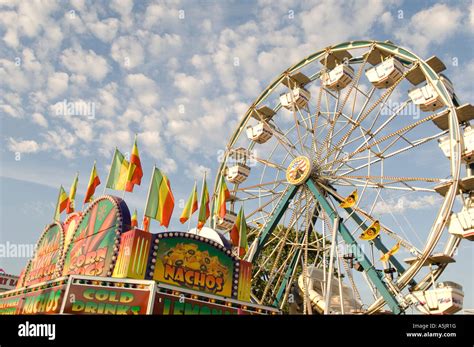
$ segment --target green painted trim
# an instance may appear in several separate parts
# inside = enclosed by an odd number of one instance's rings
[[[298,186],[290,185],[285,193],[279,201],[273,213],[271,218],[265,225],[263,230],[258,239],[257,247],[252,260],[257,259],[264,245],[272,234],[289,205],[292,199],[295,195],[298,190]]]

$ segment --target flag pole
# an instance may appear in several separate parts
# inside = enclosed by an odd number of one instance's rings
[[[142,222],[142,228],[144,227],[144,223],[143,222],[146,216],[145,214],[146,212],[148,203],[151,190],[152,181],[154,177],[155,167],[156,169],[156,164],[155,164],[152,169],[152,173],[148,190],[147,197],[144,210]],[[151,218],[150,220],[150,225],[151,223]]]
[[[103,195],[105,195],[105,193],[107,186],[108,181],[110,177],[110,172],[112,168],[113,162],[115,158],[116,150],[117,152],[117,148],[116,146],[114,152],[111,163],[111,167],[110,167],[106,181],[104,187],[103,191]]]

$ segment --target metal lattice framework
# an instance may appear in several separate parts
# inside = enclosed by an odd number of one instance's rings
[[[310,313],[316,309],[324,313],[336,312],[347,313],[345,294],[351,300],[353,313],[377,313],[385,307],[396,313],[402,313],[409,305],[406,299],[409,290],[426,290],[441,274],[448,264],[426,267],[427,259],[436,251],[452,258],[460,240],[443,232],[455,201],[461,166],[461,134],[456,111],[459,102],[443,81],[439,66],[389,42],[365,41],[352,41],[329,47],[313,54],[286,70],[271,83],[251,105],[228,142],[224,160],[220,166],[215,183],[215,197],[223,175],[228,179],[229,168],[237,164],[245,164],[251,172],[243,182],[232,182],[230,211],[236,211],[243,205],[250,230],[249,237],[251,246],[246,258],[254,264],[253,286],[255,302],[286,308],[299,294],[303,313]],[[393,57],[402,65],[400,73],[385,89],[368,82],[366,75],[368,69]],[[414,105],[408,93],[421,82],[431,85],[442,101],[442,107],[434,112],[424,112]],[[310,270],[318,269],[323,277],[321,295],[326,302],[337,295],[340,301],[318,307],[309,304],[310,296],[307,289],[311,280]],[[286,176],[290,163],[299,156],[310,159],[310,176],[301,184],[290,184]],[[323,79],[330,71],[343,64],[353,70],[351,81],[343,88],[329,88]],[[259,124],[271,132],[271,138],[260,141],[248,139],[247,128]],[[290,106],[281,104],[280,95],[301,87],[312,94],[307,102],[297,102],[301,95],[291,93]],[[380,235],[366,242],[357,237],[376,221],[380,221]],[[359,195],[354,207],[342,208],[338,204],[356,188]],[[445,158],[436,141],[446,136],[450,138],[450,159]],[[444,111],[450,123],[447,128],[441,129],[432,121]],[[379,259],[395,245],[400,245],[400,251],[390,257],[388,262]],[[399,258],[405,254],[415,259],[406,265]],[[434,188],[439,184],[447,188],[441,196]],[[416,210],[426,205],[424,219]]]

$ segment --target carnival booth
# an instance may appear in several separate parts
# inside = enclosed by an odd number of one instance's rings
[[[136,228],[131,228],[131,216],[125,201],[117,197],[107,195],[94,200],[83,213],[75,213],[68,216],[64,223],[55,222],[46,227],[38,241],[36,254],[28,263],[20,277],[16,288],[0,294],[0,314],[170,314],[277,314],[278,310],[250,303],[251,264],[233,255],[227,240],[211,228],[205,228],[202,233],[195,229],[188,232],[163,232],[155,234]]]

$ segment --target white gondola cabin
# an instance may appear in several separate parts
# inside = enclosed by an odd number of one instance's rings
[[[280,95],[280,102],[282,106],[290,110],[293,110],[293,108],[304,108],[307,104],[311,96],[310,92],[304,88],[305,85],[311,82],[311,79],[301,72],[297,72],[287,77],[282,80],[282,84],[286,86],[289,90],[289,92]]]
[[[397,58],[392,57],[385,60],[379,64],[367,70],[366,71],[366,75],[369,81],[378,89],[387,88],[393,85],[403,74],[404,69],[402,64]]]
[[[291,110],[295,107],[300,109],[305,107],[309,101],[311,96],[310,92],[303,87],[296,87],[289,91],[291,92],[285,93],[280,95],[280,101],[281,105],[287,109]]]
[[[235,213],[228,210],[227,210],[224,218],[221,218],[217,216],[215,216],[216,220],[216,227],[221,230],[228,230],[232,228],[234,224],[237,217]]]
[[[262,144],[266,142],[272,137],[273,133],[272,129],[271,128],[268,124],[263,122],[259,122],[257,125],[251,126],[247,126],[246,131],[247,137],[251,140],[255,141],[257,143]]]
[[[465,204],[460,212],[452,214],[449,221],[448,228],[449,233],[463,238],[474,242],[474,192],[469,195],[471,196],[466,199]]]
[[[248,177],[250,173],[250,167],[242,163],[236,163],[236,164],[228,168],[226,174],[226,179],[230,182],[239,184],[245,181]]]
[[[463,291],[462,286],[454,282],[446,281],[438,284],[436,289],[434,289],[423,291],[416,291],[411,294],[411,298],[414,303],[416,308],[421,312],[425,314],[433,314],[440,315],[453,314],[462,310],[464,294]]]
[[[435,111],[441,108],[445,105],[440,95],[436,91],[430,83],[429,83],[419,88],[412,89],[408,94],[414,104],[419,106],[422,111],[426,112]],[[453,86],[451,82],[446,76],[440,75],[440,79],[446,88],[451,98],[454,92]]]
[[[352,67],[348,65],[344,64],[339,64],[333,69],[328,72],[322,73],[321,78],[322,82],[325,87],[331,90],[341,90],[347,86],[353,80],[354,76],[354,71]]]
[[[449,159],[451,155],[451,145],[450,136],[448,135],[449,136],[444,136],[438,139],[438,144],[445,156]]]
[[[467,126],[464,130],[463,138],[464,146],[462,155],[462,159],[467,163],[474,163],[474,128],[471,126]]]

